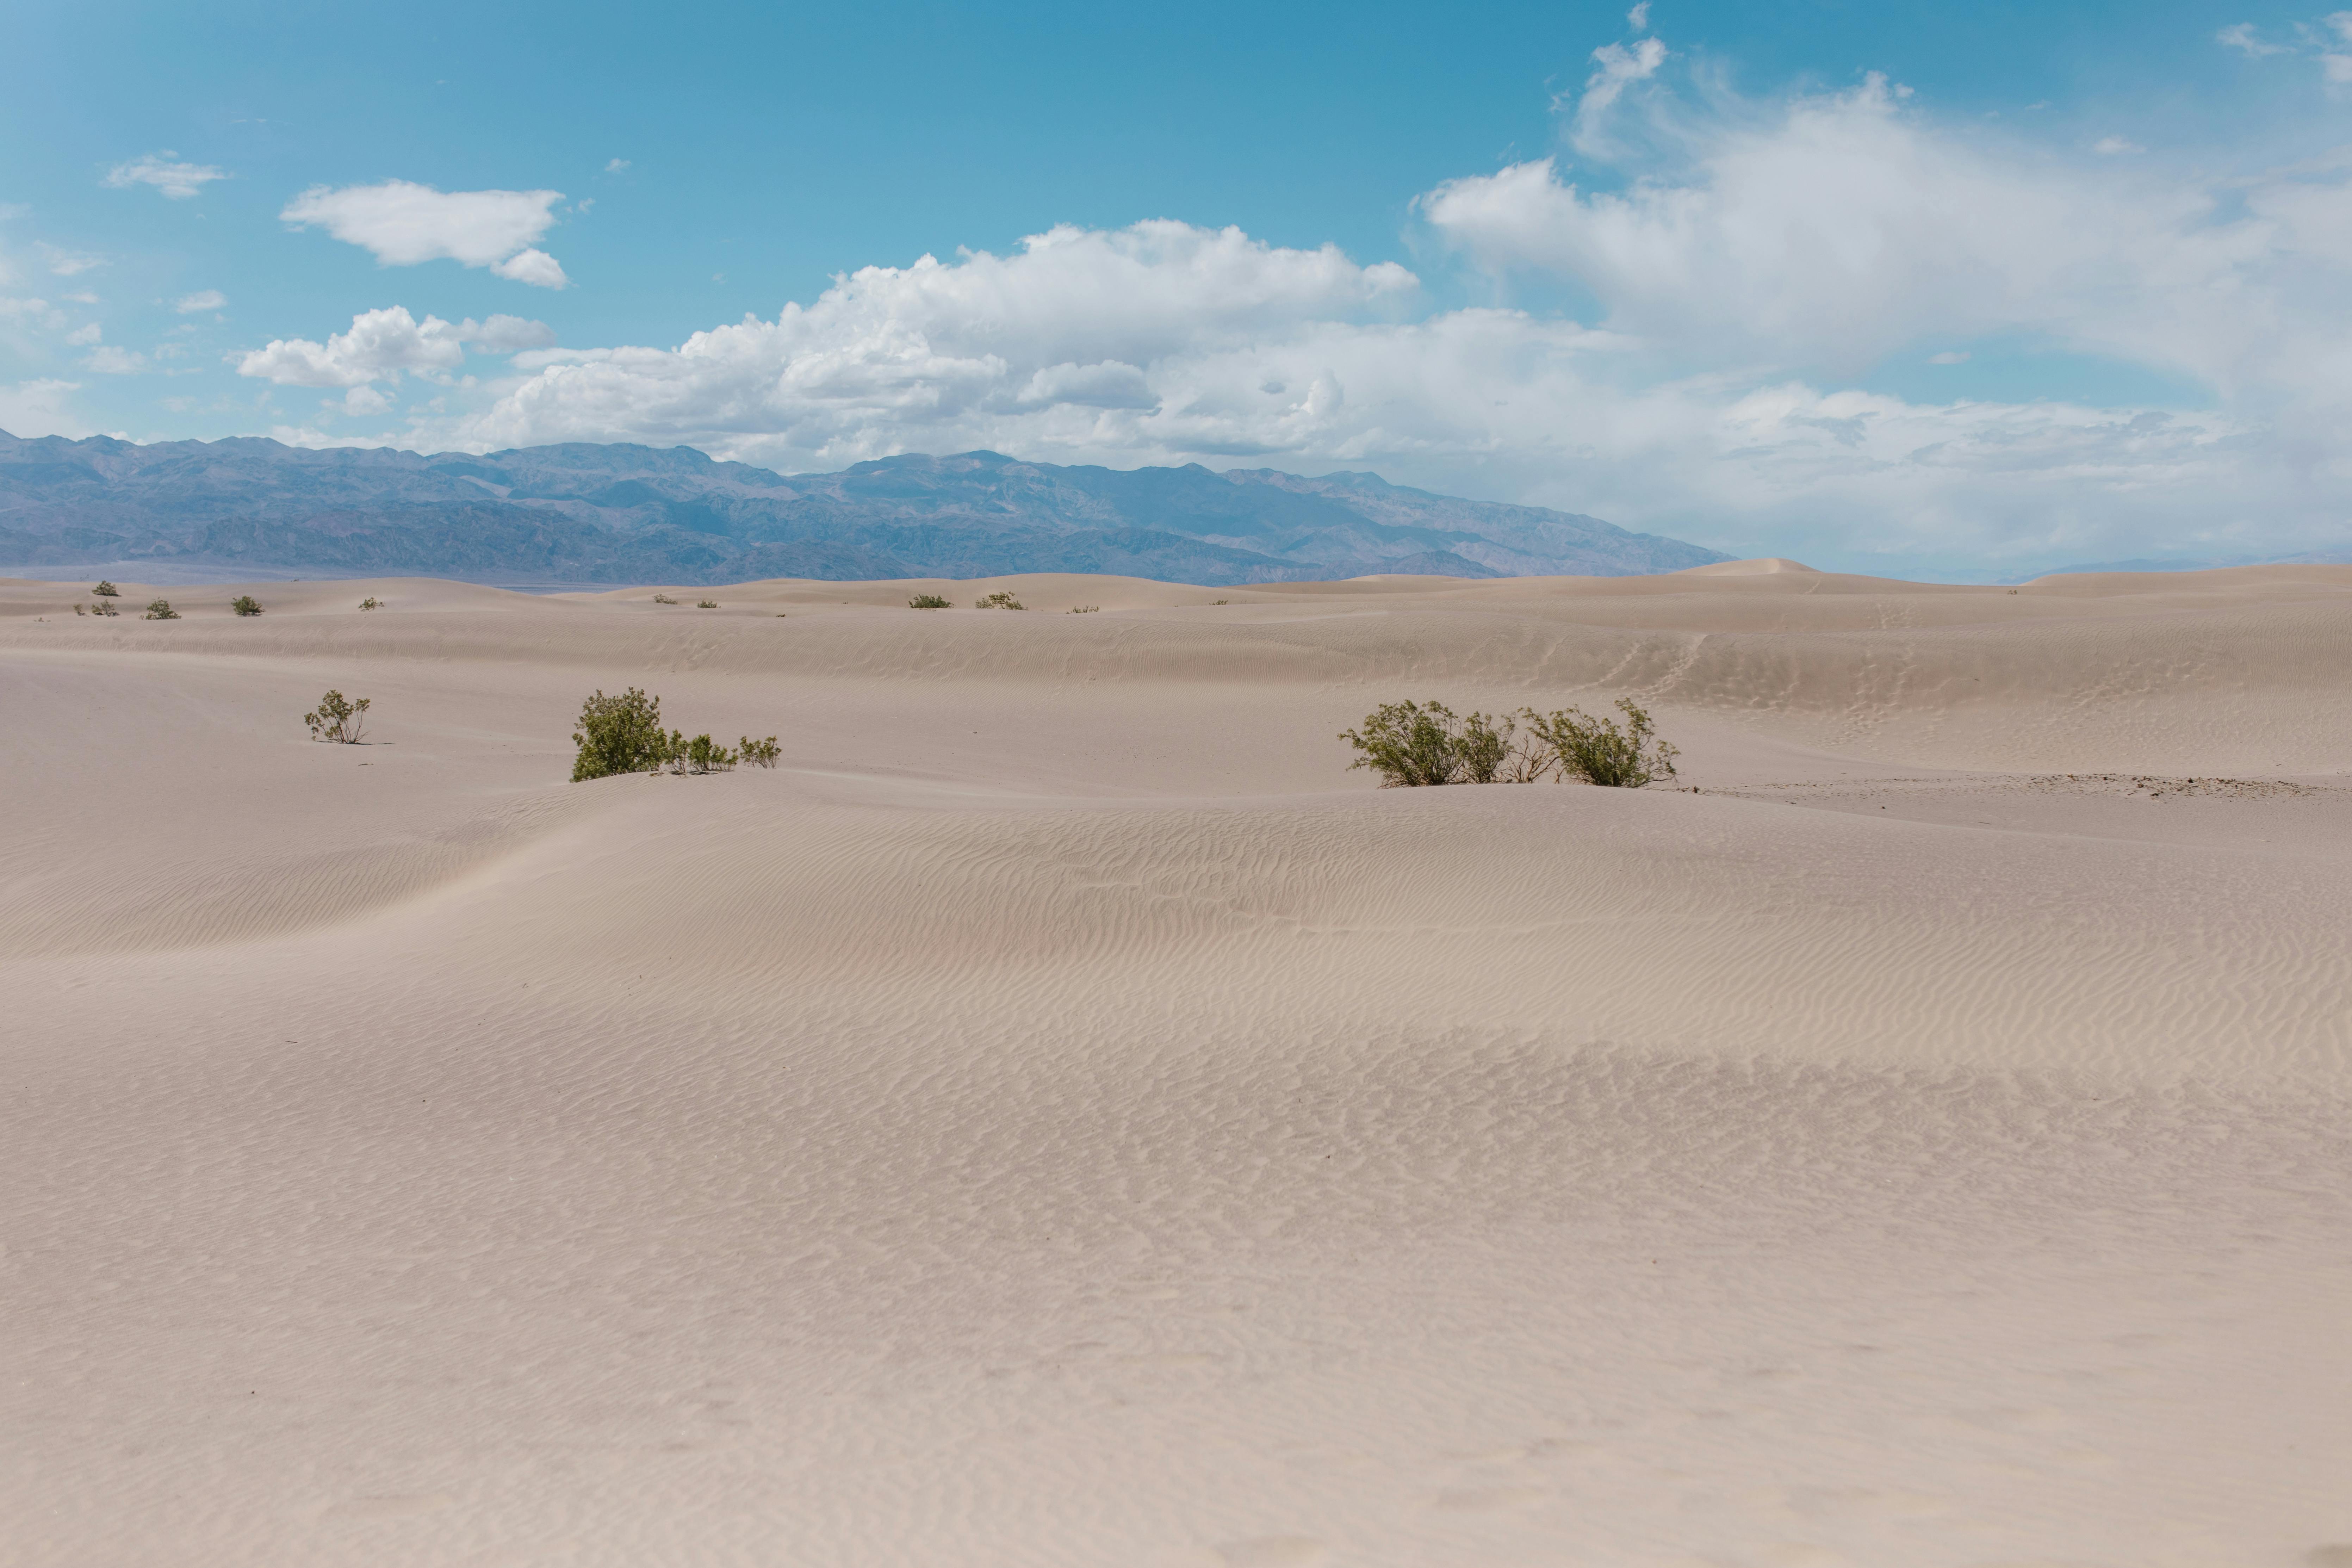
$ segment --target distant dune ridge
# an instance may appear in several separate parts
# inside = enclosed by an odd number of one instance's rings
[[[1033,572],[1098,573],[1211,584],[1326,580],[1387,573],[1476,577],[1664,573],[1727,559],[1718,552],[1570,513],[1440,496],[1356,472],[1308,479],[1271,469],[1213,471],[1199,465],[1124,470],[1024,462],[992,452],[885,458],[834,473],[787,477],[688,448],[576,443],[474,456],[362,448],[304,449],[255,437],[140,445],[105,437],[21,439],[0,432],[0,560],[19,566],[126,563],[302,570],[319,574],[402,574],[594,583],[982,576]]]

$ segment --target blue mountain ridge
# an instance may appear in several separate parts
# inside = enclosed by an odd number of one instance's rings
[[[1029,572],[1102,573],[1211,584],[1335,579],[1381,573],[1484,577],[1544,574],[1624,575],[1676,570],[1727,557],[1678,540],[1628,531],[1590,516],[1447,497],[1346,471],[1312,479],[1271,469],[1213,471],[1199,465],[1126,470],[1026,462],[990,451],[877,458],[831,473],[787,476],[686,448],[578,442],[478,455],[368,448],[303,449],[258,437],[141,445],[108,437],[21,439],[0,431],[0,560],[27,565],[100,562],[298,570],[313,576],[410,574],[593,583],[988,576]]]

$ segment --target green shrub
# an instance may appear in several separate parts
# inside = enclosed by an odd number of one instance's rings
[[[719,607],[717,602],[705,598],[698,602],[697,607],[703,608],[713,608]]]
[[[1495,781],[1508,763],[1513,724],[1507,718],[1498,731],[1489,716],[1476,712],[1463,720],[1444,705],[1433,700],[1424,704],[1409,701],[1383,705],[1365,719],[1362,728],[1339,734],[1362,753],[1349,767],[1370,768],[1381,775],[1383,787],[1414,787]]]
[[[665,605],[674,605],[677,603],[675,598],[656,592],[652,597],[652,603]]]
[[[950,601],[943,596],[933,594],[918,594],[908,601],[908,607],[916,609],[940,609],[951,607]]]
[[[372,611],[378,608],[383,607],[381,601],[372,595],[360,602],[358,608],[362,611]]]
[[[263,613],[263,606],[249,595],[236,596],[230,604],[234,613],[239,616],[257,616]]]
[[[98,616],[111,617],[119,616],[119,611],[111,599],[100,599],[89,606],[89,613]]]
[[[1675,777],[1676,747],[1655,739],[1651,717],[1629,698],[1619,698],[1615,705],[1625,716],[1625,728],[1606,718],[1595,718],[1571,707],[1547,716],[1525,710],[1521,716],[1537,740],[1551,751],[1563,778],[1579,778],[1599,786],[1639,788],[1657,779]]]
[[[986,595],[975,601],[974,608],[990,609],[1024,610],[1025,606],[1011,592],[1000,591]]]
[[[363,732],[363,714],[371,706],[370,699],[346,700],[339,690],[329,689],[317,709],[303,716],[314,742],[331,742],[342,743],[358,743]]]
[[[1068,613],[1076,615],[1082,614],[1099,613],[1099,605],[1073,606]]]
[[[619,774],[656,771],[672,758],[673,736],[661,730],[660,700],[634,687],[609,698],[600,689],[583,703],[572,737],[578,751],[572,778],[576,782]]]
[[[738,750],[743,761],[761,768],[773,769],[781,751],[776,737],[772,735],[761,741],[743,736],[740,741]]]
[[[165,599],[159,598],[149,605],[142,617],[149,620],[165,620],[182,618]]]
[[[94,595],[108,598],[119,597],[120,590],[110,581],[102,580],[90,590]]]
[[[683,760],[688,770],[697,774],[704,774],[733,769],[738,760],[736,752],[714,742],[708,733],[696,736],[683,746]]]

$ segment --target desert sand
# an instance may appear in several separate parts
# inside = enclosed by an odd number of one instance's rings
[[[235,587],[124,589],[122,618],[76,617],[72,584],[0,583],[0,982],[7,1000],[0,1156],[0,1563],[16,1564],[1584,1564],[2342,1568],[2352,1534],[2352,567],[2048,579],[2016,589],[1913,585],[1761,562],[1635,580],[1407,579],[1228,589],[1065,576],[946,584],[781,583],[541,597],[418,580],[254,584],[264,616],[229,616]],[[1334,735],[1384,700],[1595,709],[1634,695],[1685,754],[1672,786],[1377,789]],[[566,783],[581,699],[633,684],[687,731],[779,736],[776,770]],[[312,744],[299,717],[330,686],[373,699],[367,745]],[[905,609],[929,590],[1018,593],[1029,613]],[[131,619],[160,592],[184,619]]]

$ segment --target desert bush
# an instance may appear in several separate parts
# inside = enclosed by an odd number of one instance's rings
[[[74,605],[74,612],[79,617],[88,613],[87,607],[79,602]]]
[[[705,598],[698,602],[697,607],[703,608],[713,608],[719,607],[717,602]]]
[[[119,610],[111,599],[100,599],[89,606],[89,613],[98,616],[111,617],[119,616]]]
[[[120,591],[110,581],[102,580],[90,590],[93,595],[100,597],[110,598],[119,596]]]
[[[182,618],[165,599],[158,598],[148,605],[142,618],[152,620],[165,620]]]
[[[362,611],[371,611],[382,607],[382,602],[372,595],[360,602],[358,608]]]
[[[1076,615],[1082,614],[1099,613],[1099,605],[1073,606],[1068,613]]]
[[[1025,606],[1010,592],[1000,591],[983,596],[975,601],[974,608],[990,609],[1024,610]]]
[[[1655,738],[1651,717],[1629,698],[1619,698],[1615,705],[1626,717],[1623,730],[1611,719],[1591,717],[1572,707],[1546,716],[1526,710],[1521,714],[1530,732],[1551,752],[1563,778],[1579,778],[1600,786],[1639,788],[1657,779],[1675,777],[1676,747]]]
[[[609,698],[599,689],[584,702],[572,736],[578,750],[572,779],[576,782],[625,773],[658,771],[671,758],[672,736],[661,729],[660,700],[634,687]]]
[[[761,741],[747,737],[740,738],[738,750],[742,761],[762,768],[773,769],[781,751],[776,737],[772,735]]]
[[[1506,718],[1498,730],[1494,720],[1480,712],[1462,720],[1443,704],[1433,700],[1424,704],[1409,701],[1383,705],[1366,717],[1361,729],[1340,732],[1361,754],[1349,767],[1371,769],[1381,776],[1383,787],[1413,787],[1495,781],[1509,762],[1514,725]]]
[[[323,697],[318,708],[303,716],[314,741],[358,744],[363,732],[363,713],[372,706],[369,699],[347,700],[339,690],[330,689]]]
[[[652,597],[652,603],[665,605],[674,605],[678,602],[673,597],[661,594],[656,593]]]
[[[248,594],[233,599],[230,607],[237,616],[257,616],[263,613],[263,606]]]
[[[908,602],[908,607],[917,609],[940,609],[951,607],[950,601],[941,595],[925,593],[913,595]]]
[[[714,742],[708,733],[696,736],[683,746],[683,761],[692,773],[698,774],[731,770],[739,759],[735,752]]]

